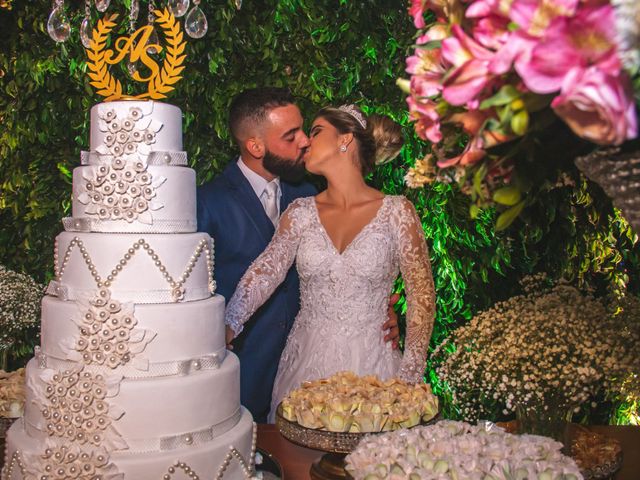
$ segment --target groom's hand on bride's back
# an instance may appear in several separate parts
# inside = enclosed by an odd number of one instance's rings
[[[388,320],[383,324],[382,329],[387,332],[384,338],[385,342],[392,342],[392,349],[399,349],[399,339],[400,337],[398,323],[398,318],[396,313],[394,309],[394,305],[398,302],[400,298],[400,294],[392,294],[389,300],[388,316]]]

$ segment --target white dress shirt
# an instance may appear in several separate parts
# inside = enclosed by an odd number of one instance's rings
[[[251,186],[266,212],[266,204],[267,200],[266,195],[266,187],[269,182],[264,178],[252,170],[243,162],[241,157],[239,157],[237,163],[238,166],[245,177],[249,182]],[[277,202],[278,212],[280,211],[280,202],[282,194],[280,183],[280,179],[277,177],[271,181],[277,184],[277,193],[276,198]]]

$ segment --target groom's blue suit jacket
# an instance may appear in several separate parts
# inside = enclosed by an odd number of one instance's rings
[[[266,248],[274,233],[274,227],[250,184],[233,160],[219,177],[197,189],[197,206],[198,230],[209,234],[214,240],[215,259],[214,278],[217,284],[217,292],[229,300],[234,292],[239,281],[249,266]],[[272,296],[253,316],[245,325],[243,332],[233,341],[234,351],[239,357],[241,364],[241,403],[251,411],[256,422],[266,422],[270,406],[271,394],[280,356],[299,307],[299,279],[294,265],[290,270],[285,279]],[[281,213],[296,198],[314,195],[317,191],[309,182],[296,185],[281,182]]]

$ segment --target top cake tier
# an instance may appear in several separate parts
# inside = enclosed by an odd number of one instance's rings
[[[181,111],[177,106],[151,101],[116,101],[112,102],[101,103],[91,108],[90,150],[101,154],[118,156],[122,148],[122,155],[134,154],[141,147],[143,152],[176,152],[182,150],[182,116]],[[128,136],[129,140],[125,142],[119,142],[118,134]]]
[[[96,105],[91,110],[90,151],[81,153],[81,166],[74,169],[73,182],[72,216],[63,220],[65,230],[79,232],[139,233],[187,233],[196,231],[196,183],[195,172],[188,167],[186,152],[182,151],[182,115],[179,107],[151,101],[116,101]]]

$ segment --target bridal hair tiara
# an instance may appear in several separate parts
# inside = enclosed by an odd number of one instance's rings
[[[350,115],[355,118],[360,125],[361,125],[363,129],[367,129],[367,122],[364,117],[362,113],[352,104],[346,105],[341,105],[338,109]]]

